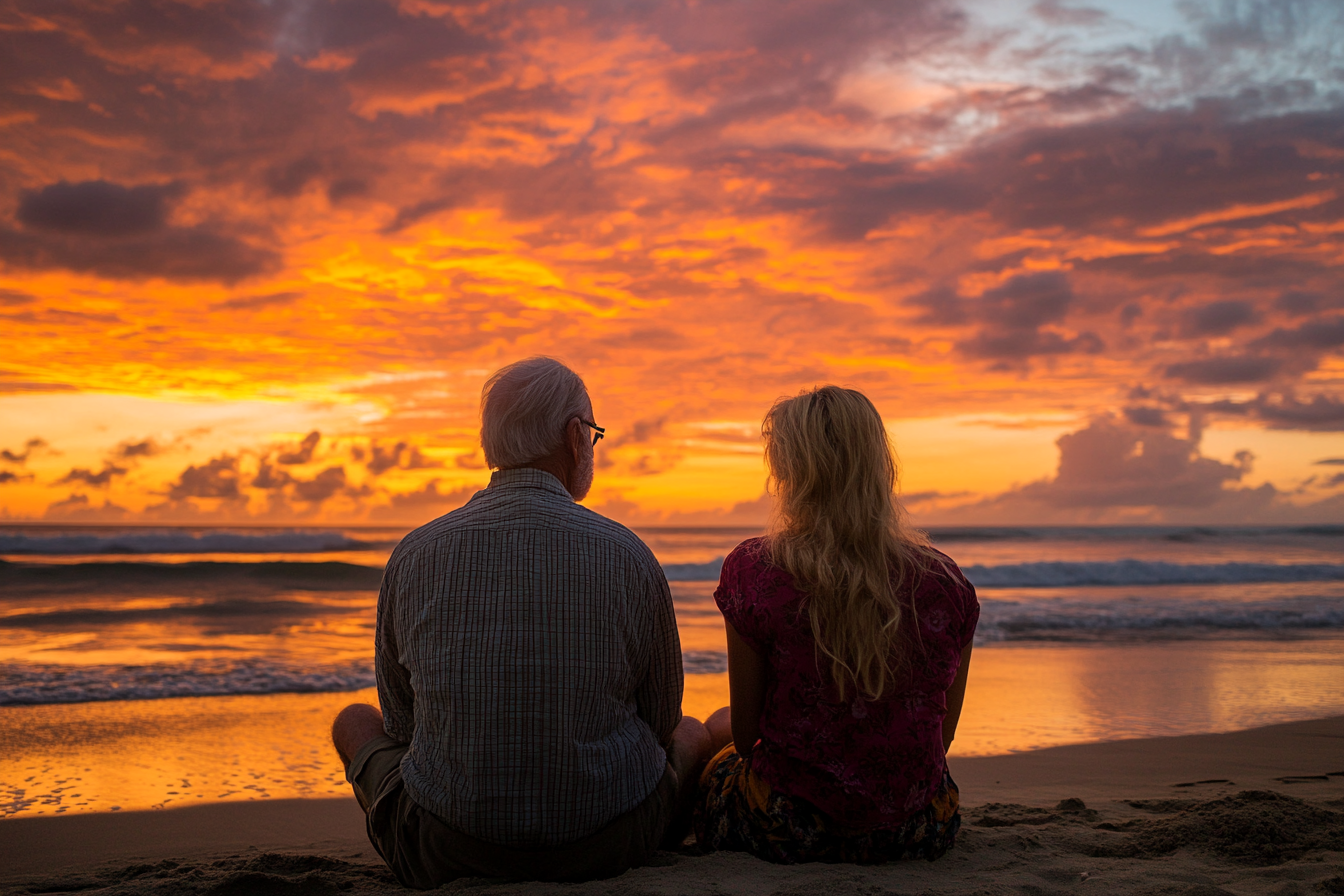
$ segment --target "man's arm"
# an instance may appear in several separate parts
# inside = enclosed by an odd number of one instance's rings
[[[684,686],[681,650],[671,594],[660,566],[649,585],[648,599],[652,618],[650,629],[650,664],[647,674],[636,690],[635,696],[638,715],[647,723],[660,744],[667,748],[682,716],[681,708]]]
[[[409,672],[398,661],[399,651],[395,622],[399,583],[398,566],[395,555],[388,564],[381,583],[378,601],[375,634],[375,654],[374,661],[379,701],[383,717],[383,727],[387,735],[398,742],[410,743],[414,728],[414,695]]]

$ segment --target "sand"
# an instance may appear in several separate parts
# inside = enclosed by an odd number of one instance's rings
[[[868,867],[834,865],[774,866],[741,854],[659,853],[651,864],[611,880],[574,885],[459,880],[446,889],[495,894],[809,893],[1047,894],[1085,891],[1153,896],[1160,894],[1344,894],[1344,716],[1238,732],[1069,746],[1015,755],[953,759],[953,773],[962,790],[964,826],[957,847],[936,863],[916,861]],[[301,799],[219,804],[153,811],[0,820],[0,894],[69,892],[119,894],[356,894],[401,891],[364,840],[361,814],[353,799]]]

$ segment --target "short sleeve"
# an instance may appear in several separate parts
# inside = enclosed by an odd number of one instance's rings
[[[957,643],[963,649],[973,641],[980,614],[980,606],[974,587],[959,569],[955,567],[954,586],[956,597],[956,604],[960,612],[961,622]]]
[[[737,546],[725,559],[721,569],[719,584],[714,593],[714,598],[725,620],[746,644],[759,654],[767,654],[770,641],[768,621],[762,608],[751,599],[755,592],[750,586],[754,578],[759,575],[759,551],[753,549],[753,541],[747,541]]]

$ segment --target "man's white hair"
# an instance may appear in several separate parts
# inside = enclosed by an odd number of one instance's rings
[[[539,356],[512,363],[495,372],[483,385],[481,401],[481,443],[488,465],[492,468],[508,468],[529,464],[549,455],[562,444],[568,422],[575,417],[582,417],[589,412],[588,392],[581,378],[557,359]]]

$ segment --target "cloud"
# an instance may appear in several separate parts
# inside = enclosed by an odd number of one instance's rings
[[[307,434],[295,450],[281,453],[277,456],[277,462],[284,465],[298,465],[310,462],[321,437],[320,432],[315,430]]]
[[[1186,315],[1183,328],[1186,335],[1199,337],[1225,334],[1256,321],[1260,315],[1251,303],[1243,300],[1224,300],[1210,303],[1191,309]]]
[[[101,237],[122,237],[144,234],[164,228],[167,218],[168,200],[184,193],[181,184],[151,185],[128,187],[102,180],[75,183],[59,182],[35,191],[21,193],[16,219],[30,228],[64,234]]]
[[[89,486],[97,488],[106,488],[115,477],[125,475],[129,469],[109,464],[105,464],[102,470],[96,473],[86,468],[73,468],[64,476],[52,485],[60,485],[77,483],[81,482]]]
[[[1305,402],[1290,394],[1275,396],[1259,396],[1252,405],[1256,415],[1274,429],[1297,429],[1311,431],[1344,431],[1344,400],[1337,396],[1318,394]]]
[[[0,470],[0,485],[30,481],[34,478],[33,474],[17,474],[8,470]]]
[[[333,466],[325,469],[310,480],[293,479],[294,491],[300,500],[311,503],[321,503],[346,487],[346,475],[343,466]]]
[[[1231,524],[1257,522],[1321,520],[1331,518],[1333,505],[1295,506],[1271,483],[1250,487],[1239,485],[1252,468],[1254,457],[1247,451],[1238,452],[1231,464],[1201,455],[1197,438],[1183,439],[1150,427],[1133,425],[1105,416],[1056,441],[1061,455],[1055,475],[974,503],[930,512],[920,519],[925,524],[1002,523],[1030,524],[1171,523]]]
[[[181,280],[210,279],[232,282],[272,268],[279,259],[274,251],[255,247],[208,225],[170,226],[169,203],[187,192],[182,184],[126,186],[105,180],[74,182],[62,181],[20,194],[16,218],[27,232],[0,227],[0,257],[12,264],[32,268],[62,268],[120,278],[158,276]]]
[[[1278,328],[1250,343],[1254,347],[1300,351],[1305,350],[1314,354],[1344,346],[1344,315],[1307,321],[1292,329]]]
[[[241,296],[215,303],[211,307],[217,310],[233,311],[246,310],[258,310],[292,304],[303,296],[302,292],[288,291],[283,291],[265,294]]]
[[[1344,458],[1325,458],[1312,462],[1317,465],[1323,465],[1344,466]]]
[[[374,507],[370,514],[371,520],[389,522],[423,522],[463,505],[482,486],[464,486],[440,492],[439,479],[432,479],[421,488],[411,492],[390,494],[388,504]]]
[[[1245,472],[1244,466],[1228,464],[1198,455],[1198,445],[1163,432],[1125,427],[1109,419],[1096,420],[1085,429],[1059,437],[1060,462],[1055,479],[1022,487],[1021,497],[1058,507],[1208,507],[1224,496],[1225,484],[1239,481]]]
[[[424,456],[419,448],[402,440],[389,448],[381,445],[375,440],[370,443],[370,458],[366,464],[366,468],[372,475],[377,476],[391,469],[411,470],[416,469],[428,469],[442,467],[442,464]],[[467,468],[477,468],[472,466],[473,453],[457,457],[457,466]]]
[[[237,456],[225,454],[217,456],[201,466],[189,465],[169,487],[168,496],[171,501],[178,502],[190,498],[222,499],[226,501],[246,501],[245,496],[239,491],[238,466]]]
[[[157,456],[165,450],[157,441],[151,438],[137,440],[129,438],[118,444],[112,451],[110,455],[112,459],[126,461]]]
[[[1128,422],[1137,426],[1165,429],[1169,427],[1169,422],[1162,408],[1147,406],[1128,406],[1123,409],[1123,414]]]
[[[1278,358],[1253,355],[1235,355],[1209,358],[1172,364],[1167,366],[1163,372],[1166,377],[1200,385],[1230,385],[1261,382],[1272,379],[1284,366],[1284,361]]]
[[[139,279],[154,277],[183,281],[210,280],[231,283],[273,269],[280,259],[276,252],[250,245],[236,238],[202,226],[170,228],[149,235],[92,239],[63,234],[54,236],[28,234],[0,227],[0,259],[18,267],[37,269],[64,269],[76,272],[96,274],[116,279]]]
[[[27,440],[22,450],[18,452],[7,449],[0,450],[0,460],[11,463],[22,465],[36,452],[48,447],[48,442],[44,439],[36,437]]]
[[[62,500],[49,505],[43,515],[44,519],[68,522],[114,522],[127,520],[131,515],[130,511],[126,508],[105,500],[102,505],[94,505],[85,494],[75,493]]]
[[[1058,0],[1041,0],[1031,6],[1031,12],[1051,25],[1090,26],[1101,24],[1110,17],[1104,10],[1083,6],[1068,6]]]
[[[1005,361],[1020,361],[1036,356],[1076,353],[1095,354],[1104,350],[1104,343],[1091,332],[1070,336],[1042,327],[1063,323],[1074,300],[1074,294],[1067,276],[1058,271],[1014,276],[1002,285],[985,291],[973,304],[969,315],[980,323],[981,329],[972,339],[958,344],[964,353],[976,358]]]

